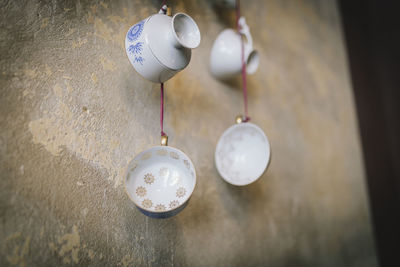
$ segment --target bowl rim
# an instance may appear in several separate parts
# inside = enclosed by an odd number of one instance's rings
[[[196,187],[197,181],[197,176],[195,168],[195,166],[189,157],[182,151],[174,147],[168,146],[162,146],[158,145],[160,146],[154,146],[150,148],[144,150],[135,155],[132,159],[128,164],[128,166],[126,169],[124,177],[124,187],[125,191],[129,198],[135,205],[141,209],[151,213],[161,214],[164,213],[168,213],[174,211],[179,208],[187,202],[189,201]],[[194,185],[192,189],[189,194],[188,198],[173,209],[162,211],[158,211],[150,210],[141,206],[141,205],[137,203],[129,193],[127,187],[127,179],[129,172],[129,164],[141,155],[151,150],[154,150],[158,148],[162,148],[165,149],[165,148],[180,152],[181,153],[189,160],[189,162],[193,168],[194,174]]]
[[[180,40],[180,39],[176,33],[175,26],[175,21],[179,16],[183,16],[187,18],[195,27],[195,31],[198,35],[198,39],[197,44],[191,47],[187,46],[187,45],[182,43],[182,41],[178,41],[182,46],[188,49],[194,49],[198,47],[200,45],[201,41],[201,35],[200,30],[197,24],[192,17],[187,14],[182,12],[179,12],[175,14],[174,15],[172,18],[172,24],[171,22],[173,36],[177,39],[175,40]]]
[[[223,180],[232,185],[239,186],[245,186],[255,182],[260,179],[267,169],[270,163],[271,159],[271,145],[268,138],[264,132],[260,127],[253,123],[249,122],[243,122],[241,123],[232,125],[224,131],[218,140],[214,155],[214,162],[216,167],[219,174],[223,179]],[[249,182],[243,183],[236,183],[227,177],[220,171],[218,162],[217,161],[217,153],[218,149],[221,145],[221,139],[227,134],[232,131],[236,128],[241,127],[247,127],[245,126],[249,126],[255,129],[262,134],[265,138],[268,144],[269,148],[269,154],[267,162],[264,168],[264,169],[259,176]]]

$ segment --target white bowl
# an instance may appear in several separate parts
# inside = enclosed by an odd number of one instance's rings
[[[180,212],[186,205],[194,189],[196,182],[196,174],[193,163],[182,151],[168,146],[156,146],[142,152],[137,155],[129,164],[125,182],[125,187],[128,195],[142,213],[153,218],[165,218],[170,217]]]
[[[247,122],[234,125],[227,129],[220,138],[217,145],[215,153],[215,162],[219,173],[225,181],[233,185],[242,186],[247,185],[257,180],[266,170],[270,161],[270,144],[264,132],[259,127],[251,123]]]

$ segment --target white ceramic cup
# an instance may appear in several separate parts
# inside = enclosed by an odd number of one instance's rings
[[[211,51],[210,60],[210,71],[215,78],[222,80],[227,80],[241,73],[242,67],[242,34],[245,38],[244,51],[244,59],[246,63],[246,70],[248,74],[253,74],[258,69],[259,61],[259,56],[257,51],[253,47],[253,42],[249,28],[246,23],[244,17],[240,17],[239,24],[241,29],[240,34],[232,29],[226,29],[221,32],[215,40]]]
[[[171,17],[164,14],[155,14],[147,18],[132,26],[126,34],[125,43],[126,52],[129,59],[134,68],[140,75],[149,80],[156,83],[161,83],[166,81],[182,70],[189,64],[191,57],[191,49],[196,48],[200,43],[201,38],[199,28],[193,19],[189,16],[183,13],[178,13]]]
[[[225,181],[233,185],[242,186],[252,183],[262,176],[269,164],[270,160],[270,144],[266,135],[259,127],[252,123],[245,122],[231,126],[223,133],[218,142],[215,153],[215,162],[218,172]]]
[[[195,187],[196,181],[196,172],[193,164],[186,154],[176,148],[165,146],[155,146],[140,153],[129,163],[125,180],[125,188],[128,195],[142,213],[153,218],[167,218],[175,215],[185,208]]]

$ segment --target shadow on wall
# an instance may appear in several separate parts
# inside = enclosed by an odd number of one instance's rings
[[[224,5],[219,4],[215,3],[218,1],[212,0],[207,0],[208,4],[214,11],[218,20],[218,23],[224,26],[225,27],[232,28],[236,28],[236,11],[234,8],[230,8]]]
[[[124,217],[125,230],[127,234],[126,239],[133,243],[128,246],[134,250],[130,252],[135,258],[135,265],[157,264],[159,266],[172,266],[177,262],[183,265],[187,265],[186,260],[182,245],[182,229],[181,224],[176,216],[166,219],[155,219],[149,218],[142,214],[140,212],[137,208],[129,208],[134,204],[129,200],[127,199],[125,211],[132,214]],[[138,227],[137,223],[143,224],[142,225],[143,232],[138,233],[137,229]],[[138,223],[135,217],[141,217]],[[136,261],[140,258],[140,262]]]

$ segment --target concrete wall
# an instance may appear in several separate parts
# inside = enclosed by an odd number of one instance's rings
[[[232,124],[236,115],[242,112],[242,98],[239,81],[221,83],[213,79],[208,72],[208,58],[213,41],[220,31],[228,26],[234,26],[234,12],[214,8],[211,1],[173,1],[173,12],[187,12],[197,21],[202,33],[202,45],[193,52],[192,61],[187,69],[166,83],[166,131],[170,137],[170,145],[179,148],[189,155],[196,166],[198,178],[197,186],[188,207],[178,216],[164,220],[149,219],[138,211],[125,193],[122,182],[127,163],[139,152],[159,143],[159,85],[145,81],[132,69],[124,51],[124,36],[130,26],[158,10],[161,1],[6,1],[0,3],[0,261],[0,265],[39,266],[51,265],[116,266],[258,266],[376,266],[357,125],[337,4],[332,1],[242,1],[243,10],[252,31],[255,44],[261,55],[260,71],[248,78],[250,113],[252,120],[265,130],[272,144],[273,158],[268,172],[256,183],[243,188],[229,186],[219,176],[213,164],[214,147],[221,133]]]

